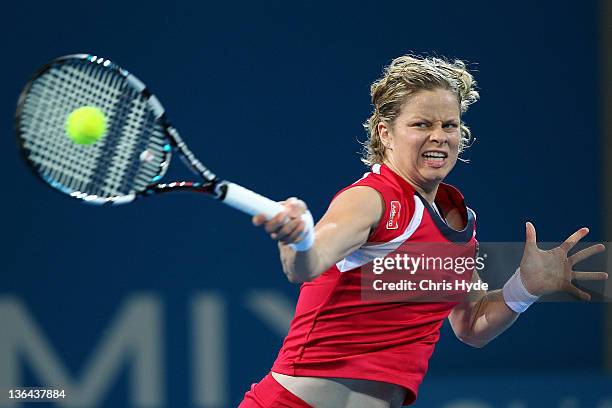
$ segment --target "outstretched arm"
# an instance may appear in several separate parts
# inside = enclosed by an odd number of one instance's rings
[[[506,285],[505,290],[498,290],[487,292],[482,291],[473,293],[470,301],[457,305],[448,317],[456,336],[466,343],[475,347],[482,347],[499,335],[514,323],[519,315],[516,299],[509,292],[518,286],[526,291],[526,296],[536,299],[543,295],[560,291],[565,291],[583,300],[590,300],[590,295],[576,287],[571,281],[576,280],[605,280],[609,276],[603,272],[579,272],[573,270],[573,266],[579,262],[605,250],[602,244],[593,245],[568,257],[568,252],[589,232],[586,227],[577,231],[558,247],[551,250],[542,250],[538,248],[535,227],[530,223],[526,223],[526,241],[523,257],[516,275]],[[474,273],[473,281],[479,280],[478,273]]]
[[[306,210],[306,205],[302,201],[295,199],[290,199],[282,203],[286,207],[285,211],[266,222],[264,217],[260,215],[254,217],[252,222],[256,225],[264,225],[265,229],[270,235],[272,239],[279,241],[279,249],[284,272],[291,283],[309,281],[317,277],[332,265],[345,257],[366,242],[371,231],[375,228],[381,217],[384,208],[384,204],[378,192],[370,187],[362,186],[357,186],[346,190],[336,197],[325,214],[317,224],[315,228],[315,240],[311,248],[305,251],[297,251],[288,244],[299,242],[304,226],[301,216]],[[287,217],[289,221],[285,222]]]

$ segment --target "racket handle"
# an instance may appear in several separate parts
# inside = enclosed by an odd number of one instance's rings
[[[285,209],[281,204],[236,184],[229,182],[223,182],[217,187],[220,194],[220,200],[226,204],[236,209],[246,213],[252,216],[259,214],[264,214],[267,219],[270,219]]]
[[[280,204],[241,186],[230,182],[221,182],[217,187],[218,198],[226,204],[234,208],[251,215],[264,214],[268,220],[284,210],[284,206]],[[297,251],[306,251],[310,249],[314,243],[314,225],[313,218],[309,210],[301,216],[305,224],[305,228],[302,233],[300,242],[294,244],[290,244],[293,249]]]

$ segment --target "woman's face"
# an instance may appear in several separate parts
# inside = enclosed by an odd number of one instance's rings
[[[387,146],[386,153],[386,161],[401,175],[425,191],[433,191],[449,173],[456,164],[461,136],[460,127],[460,111],[457,96],[452,92],[441,88],[430,91],[426,90],[420,91],[410,96],[407,101],[403,104],[399,115],[391,126],[381,123],[378,128],[383,143]]]

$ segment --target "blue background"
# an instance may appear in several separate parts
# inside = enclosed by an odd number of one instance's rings
[[[604,240],[600,184],[599,4],[595,1],[433,2],[319,2],[211,3],[182,1],[108,2],[11,2],[5,5],[5,21],[0,27],[3,48],[0,145],[3,180],[0,295],[14,295],[23,302],[66,366],[76,374],[126,298],[143,290],[161,298],[166,318],[164,329],[169,406],[190,406],[188,304],[199,291],[215,291],[228,303],[230,399],[234,406],[251,384],[267,373],[283,338],[249,314],[241,300],[250,289],[276,290],[295,302],[299,290],[284,279],[274,244],[249,224],[249,218],[206,198],[187,194],[170,195],[115,208],[97,208],[77,203],[41,185],[22,162],[15,144],[13,114],[18,92],[38,66],[59,55],[83,52],[106,56],[138,75],[163,102],[170,118],[199,158],[220,175],[277,200],[295,195],[305,200],[316,217],[322,216],[332,195],[367,170],[359,161],[360,140],[366,139],[361,125],[370,114],[369,85],[392,58],[408,52],[436,54],[469,61],[481,88],[481,99],[464,117],[478,141],[466,154],[470,164],[459,163],[447,181],[458,186],[477,213],[480,241],[522,241],[525,221],[534,221],[540,241],[559,241],[581,226],[590,226],[592,241]],[[603,373],[603,307],[599,304],[540,304],[521,317],[512,329],[483,349],[472,349],[460,343],[445,325],[423,392],[423,398],[444,398],[447,386],[438,376],[475,376],[470,386],[476,391],[503,374]],[[128,406],[126,376],[106,400],[114,406]],[[170,175],[190,178],[177,160]],[[502,406],[496,395],[482,394],[483,400]],[[26,372],[26,382],[37,384],[35,373]]]

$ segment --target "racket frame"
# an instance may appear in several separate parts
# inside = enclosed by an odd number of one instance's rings
[[[281,204],[258,194],[234,183],[221,179],[200,162],[181,137],[177,129],[169,123],[166,112],[158,98],[150,91],[142,81],[128,71],[109,60],[99,56],[90,54],[71,54],[54,59],[38,69],[26,85],[19,96],[15,116],[15,125],[18,145],[26,162],[37,177],[56,190],[89,204],[104,205],[126,204],[142,197],[177,191],[190,191],[202,193],[212,196],[230,206],[251,215],[263,214],[269,219],[285,209]],[[168,148],[163,150],[168,154],[161,164],[159,173],[144,190],[132,192],[123,196],[103,197],[80,192],[75,192],[52,180],[45,179],[28,156],[29,151],[24,145],[21,130],[21,118],[25,101],[35,81],[53,67],[59,64],[64,64],[72,60],[80,62],[100,65],[121,75],[133,89],[144,98],[154,114],[156,123],[161,126],[169,143]],[[190,170],[199,177],[202,181],[176,181],[168,183],[158,183],[166,172],[170,162],[173,151],[177,153]]]
[[[146,86],[142,81],[125,69],[105,58],[90,54],[72,54],[56,58],[39,68],[32,76],[19,95],[14,121],[17,139],[17,144],[23,158],[32,172],[41,180],[56,190],[89,204],[105,205],[126,204],[140,197],[176,191],[191,191],[209,194],[218,199],[223,199],[227,191],[224,181],[220,179],[197,159],[180,136],[179,132],[169,123],[165,110],[159,100]],[[51,69],[58,65],[65,64],[70,61],[75,61],[100,65],[122,76],[132,88],[144,98],[154,114],[156,122],[163,130],[170,147],[166,152],[166,157],[160,166],[159,174],[155,178],[159,180],[165,175],[173,153],[177,153],[190,170],[202,179],[202,181],[177,181],[166,183],[151,182],[145,190],[133,192],[128,194],[109,197],[99,197],[95,195],[70,190],[56,181],[45,178],[29,158],[30,151],[23,143],[21,119],[25,102],[35,81]]]

